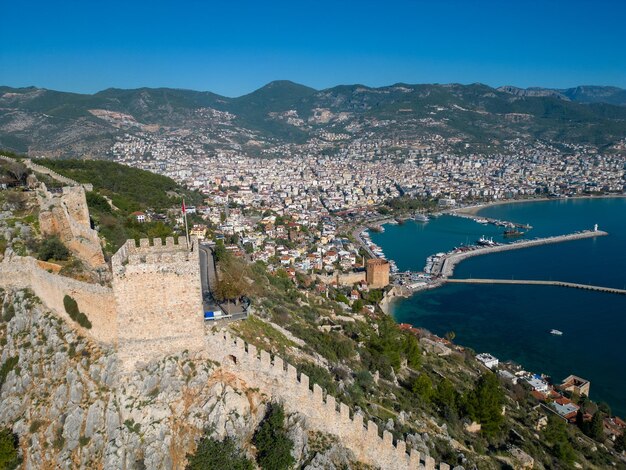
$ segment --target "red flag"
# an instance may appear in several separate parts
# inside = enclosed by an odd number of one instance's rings
[[[185,203],[183,198],[182,205],[182,213],[185,214],[186,212],[186,208]]]

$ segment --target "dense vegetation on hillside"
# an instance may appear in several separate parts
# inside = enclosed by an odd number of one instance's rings
[[[199,193],[186,190],[170,178],[150,172],[129,167],[109,161],[95,160],[67,160],[41,159],[36,162],[81,183],[91,183],[96,191],[102,195],[110,197],[116,207],[126,212],[150,209],[161,211],[181,202],[183,196],[189,205],[202,202],[202,198]]]
[[[201,203],[203,198],[198,192],[187,190],[169,178],[146,171],[133,168],[107,161],[40,159],[35,162],[82,183],[93,183],[94,190],[86,194],[87,203],[93,220],[102,237],[106,240],[106,254],[111,255],[128,239],[165,237],[181,233],[172,219],[181,213],[179,209],[183,196],[187,205]],[[136,211],[146,211],[161,215],[160,219],[140,223],[131,214]]]

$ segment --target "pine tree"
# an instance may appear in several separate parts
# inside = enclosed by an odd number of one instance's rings
[[[615,444],[615,450],[620,453],[625,451],[626,449],[626,431],[623,431],[621,435],[616,439]]]
[[[430,378],[426,373],[421,373],[414,382],[412,388],[413,392],[419,396],[426,401],[430,401],[433,394],[432,382]]]
[[[474,389],[465,396],[463,401],[466,414],[475,421],[481,424],[481,430],[486,436],[495,437],[500,434],[504,418],[502,414],[502,408],[504,401],[504,395],[499,382],[495,374],[491,372],[487,372],[481,376]]]
[[[593,415],[589,430],[589,437],[595,440],[600,442],[604,441],[604,429],[603,420],[604,416],[601,411],[596,411]]]

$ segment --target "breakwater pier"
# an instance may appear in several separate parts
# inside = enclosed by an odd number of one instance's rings
[[[478,223],[485,224],[490,224],[506,228],[513,228],[520,229],[529,230],[533,228],[530,224],[526,224],[508,221],[486,217],[479,216],[474,214],[469,214],[461,211],[453,210],[448,212],[448,214],[453,216],[460,217],[473,220]]]
[[[458,250],[440,257],[433,266],[431,272],[433,276],[437,276],[444,279],[449,277],[453,274],[455,266],[465,259],[477,256],[531,247],[576,240],[609,235],[608,233],[600,230],[588,230],[564,235],[528,240],[520,240],[512,243]]]
[[[478,284],[506,284],[529,285],[543,285],[564,287],[588,290],[624,295],[626,295],[626,289],[620,289],[601,286],[581,284],[561,281],[543,280],[525,280],[503,279],[485,279],[471,278],[469,279],[447,279],[446,282],[451,283]]]

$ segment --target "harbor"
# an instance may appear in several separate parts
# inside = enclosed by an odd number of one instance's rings
[[[461,212],[456,210],[448,211],[449,215],[465,218],[473,220],[477,223],[485,225],[489,224],[508,229],[515,229],[530,230],[533,228],[532,225],[503,220],[475,215]]]
[[[590,198],[505,204],[483,207],[477,216],[528,223],[534,227],[518,243],[503,236],[503,228],[490,224],[477,224],[473,219],[446,214],[425,224],[408,223],[401,227],[387,226],[385,234],[370,233],[372,240],[383,249],[388,259],[395,259],[402,272],[392,278],[403,285],[389,300],[388,311],[396,320],[424,328],[440,336],[454,330],[459,342],[479,352],[489,352],[505,361],[511,360],[523,365],[526,370],[540,371],[559,380],[573,373],[594,382],[594,399],[606,401],[623,415],[623,399],[626,383],[621,375],[612,373],[620,368],[624,361],[623,343],[625,296],[619,289],[626,290],[624,277],[626,221],[621,215],[626,208],[626,198]],[[435,275],[445,258],[452,258],[445,264],[454,271],[446,278]],[[481,247],[476,244],[482,238],[491,240],[499,246]],[[596,222],[601,230],[575,233],[584,229],[592,229]],[[432,273],[427,276],[428,257]],[[417,295],[401,296],[409,290]],[[601,369],[596,366],[599,362],[607,365]],[[499,252],[499,256],[480,256]]]
[[[438,258],[433,265],[431,274],[445,279],[453,275],[455,266],[462,261],[471,257],[531,247],[597,237],[609,235],[608,233],[600,230],[597,229],[577,232],[570,234],[527,240],[521,240],[505,244],[494,244],[486,246],[474,246],[458,248],[452,252]]]

